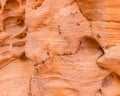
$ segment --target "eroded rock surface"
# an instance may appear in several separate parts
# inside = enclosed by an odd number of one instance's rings
[[[119,48],[120,40],[120,16],[119,18],[120,12],[120,0],[0,0],[0,96],[120,96],[120,46]]]

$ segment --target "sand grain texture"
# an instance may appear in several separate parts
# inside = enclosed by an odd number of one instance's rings
[[[0,0],[0,96],[120,96],[120,0]]]

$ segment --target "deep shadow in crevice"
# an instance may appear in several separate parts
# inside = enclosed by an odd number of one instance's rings
[[[86,55],[87,54],[95,54],[99,52],[99,54],[98,58],[99,58],[104,55],[104,51],[102,47],[101,47],[99,42],[93,37],[89,36],[85,35],[87,36],[82,37],[81,41],[80,42],[79,47],[77,51],[80,52],[78,51],[85,52],[87,51]]]
[[[19,7],[20,6],[18,1],[16,0],[7,0],[5,3],[4,10],[13,10],[13,9],[17,10]]]

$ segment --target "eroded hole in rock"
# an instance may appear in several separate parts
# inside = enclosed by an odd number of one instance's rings
[[[7,0],[4,7],[5,10],[17,10],[19,7],[19,2],[16,0]]]
[[[0,47],[3,47],[11,45],[10,44],[3,42],[4,43],[0,43]]]
[[[44,1],[45,0],[35,0],[35,3],[33,7],[32,8],[32,9],[36,9],[40,7]]]
[[[90,55],[94,55],[98,53],[99,53],[98,56],[99,57],[103,55],[104,53],[103,49],[102,48],[96,39],[92,37],[88,36],[84,36],[81,40],[79,50],[82,55],[83,52],[85,56],[85,53],[88,57]]]
[[[12,32],[12,33],[17,31],[20,32],[24,26],[24,21],[23,17],[10,17],[4,20],[4,31],[7,32]]]
[[[22,61],[26,61],[27,59],[25,52],[23,52],[20,57],[20,58]]]
[[[22,39],[26,37],[27,33],[23,32],[24,33],[21,33],[16,36],[15,37],[15,38]]]
[[[24,25],[24,20],[20,18],[20,19],[17,20],[17,25],[23,27]]]
[[[11,45],[7,42],[9,37],[4,37],[6,38],[1,38],[0,43],[0,47],[5,47]]]
[[[14,41],[13,43],[12,41],[11,51],[18,57],[22,59],[20,60],[24,60],[22,61],[26,60],[25,51],[24,53],[25,50],[24,49],[26,41],[23,39],[24,40],[18,39],[14,38],[16,39],[12,38]]]
[[[25,41],[17,41],[19,42],[14,42],[13,45],[13,47],[18,47],[25,46]]]
[[[103,79],[102,83],[102,87],[106,87],[110,85],[111,84],[113,79],[113,75],[111,74],[109,75]]]
[[[32,9],[36,9],[40,6],[42,5],[40,4],[35,5]]]

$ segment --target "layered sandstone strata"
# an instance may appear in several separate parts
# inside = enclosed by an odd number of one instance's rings
[[[0,96],[119,96],[120,94],[120,46],[119,48],[120,40],[120,16],[119,18],[120,12],[120,0],[0,0]]]

